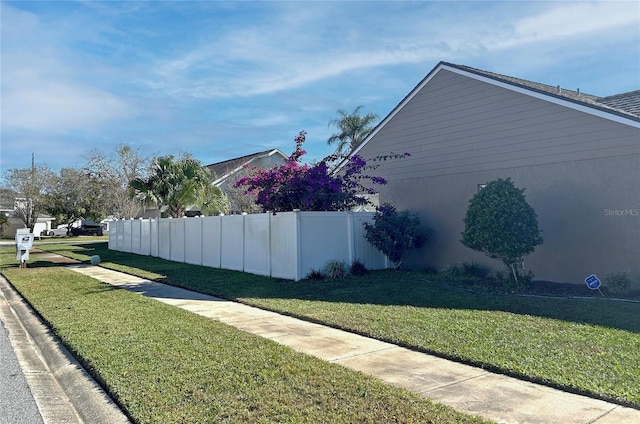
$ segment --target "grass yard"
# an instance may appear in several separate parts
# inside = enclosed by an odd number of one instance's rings
[[[28,269],[18,269],[13,263],[13,249],[1,249],[2,272],[36,309],[66,345],[137,423],[217,422],[240,423],[260,422],[297,423],[311,422],[350,423],[484,423],[488,421],[459,413],[450,408],[429,401],[413,393],[384,384],[376,379],[306,355],[223,324],[102,283],[69,270],[32,260]]]
[[[564,299],[484,295],[451,289],[435,276],[412,272],[385,271],[333,281],[312,281],[290,282],[242,273],[171,262],[160,259],[106,250],[106,243],[80,246],[42,246],[50,250],[86,261],[90,255],[100,254],[104,266],[148,278],[243,302],[319,322],[518,377],[640,408],[640,303],[611,301],[602,299]]]

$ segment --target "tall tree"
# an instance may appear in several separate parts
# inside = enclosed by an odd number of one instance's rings
[[[48,167],[41,165],[36,165],[32,155],[32,164],[30,168],[18,169],[10,169],[5,172],[5,181],[6,187],[15,193],[14,203],[15,207],[14,212],[14,216],[21,219],[32,233],[39,214],[45,212],[46,200],[46,195],[50,192],[55,175]]]
[[[97,177],[84,171],[71,168],[64,168],[60,171],[60,175],[55,177],[53,187],[46,197],[46,211],[53,216],[60,222],[71,228],[71,224],[80,219],[90,219],[98,222],[106,217],[109,205],[105,187]]]
[[[144,206],[141,201],[133,197],[129,183],[137,178],[143,178],[148,166],[149,160],[141,155],[139,151],[134,149],[127,145],[119,145],[115,151],[115,155],[105,155],[100,152],[92,152],[84,169],[91,176],[101,181],[108,202],[107,214],[119,219],[128,219],[137,217],[143,210]]]
[[[222,213],[227,215],[230,211],[230,201],[228,197],[220,188],[216,187],[212,184],[206,184],[196,200],[196,204],[200,206],[201,215],[208,216],[217,215]]]
[[[363,107],[358,105],[350,115],[343,109],[338,109],[339,118],[330,121],[328,126],[335,126],[340,131],[330,136],[327,142],[330,145],[336,144],[336,149],[334,155],[338,157],[343,157],[358,146],[374,128],[376,122],[379,118],[377,114],[371,113],[361,116],[360,111]]]
[[[1,212],[0,213],[0,236],[2,236],[4,231],[4,227],[9,224],[9,222],[7,214],[3,211]]]
[[[185,211],[187,206],[195,204],[202,200],[203,193],[211,183],[210,171],[206,168],[202,167],[201,163],[190,155],[187,154],[177,160],[171,155],[153,158],[148,178],[137,178],[131,181],[130,186],[133,190],[134,196],[148,204],[153,204],[160,208],[167,207],[167,211],[170,216],[175,218],[184,216]]]

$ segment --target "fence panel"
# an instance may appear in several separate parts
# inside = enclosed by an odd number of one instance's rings
[[[158,232],[158,249],[159,257],[165,259],[170,260],[171,254],[171,231],[170,226],[172,219],[159,219]]]
[[[270,241],[269,214],[265,213],[263,214],[253,214],[244,216],[244,239],[243,243],[244,247],[244,271],[259,275],[270,276]]]
[[[211,267],[220,268],[221,266],[221,226],[222,216],[214,216],[212,217],[206,217],[202,218],[202,265]]]
[[[142,221],[138,219],[130,221],[131,225],[131,233],[132,237],[131,248],[131,252],[137,254],[141,254],[141,247],[140,249],[141,241],[141,225]]]
[[[348,233],[348,218],[349,214],[340,212],[298,212],[299,226],[299,263],[298,278],[303,278],[313,270],[321,270],[330,260],[337,260],[344,261],[348,266],[350,263],[350,237]]]
[[[132,221],[128,220],[123,222],[123,250],[126,252],[131,252],[132,240],[132,233],[131,222]]]
[[[240,215],[230,215],[223,218],[221,228],[221,268],[242,271],[244,270],[244,239],[243,235],[244,227],[244,216]]]
[[[354,247],[354,260],[356,259],[363,263],[367,268],[372,270],[379,269],[385,269],[388,265],[386,256],[369,243],[364,236],[365,235],[364,222],[371,223],[373,222],[373,213],[356,213],[352,214],[353,220],[352,228]]]
[[[170,222],[170,242],[171,246],[170,253],[170,260],[178,262],[185,262],[185,222],[188,218],[178,218],[176,219],[171,219]]]
[[[185,241],[185,257],[184,261],[187,263],[201,265],[202,263],[202,218],[193,218],[191,219],[184,219]]]
[[[291,212],[281,213],[271,216],[270,244],[271,258],[271,276],[278,278],[297,280],[298,278],[297,264],[298,266],[297,225],[297,220],[296,213]]]
[[[121,221],[114,221],[112,228],[110,224],[110,230],[108,233],[108,249],[113,250],[119,251],[118,242],[118,235],[122,235],[122,231],[117,230],[121,225]]]
[[[160,257],[159,246],[159,219],[149,219],[150,233],[150,255],[156,257]]]
[[[140,232],[141,237],[140,248],[140,254],[145,255],[150,255],[151,251],[151,227],[152,223],[151,220],[140,220],[141,227]]]

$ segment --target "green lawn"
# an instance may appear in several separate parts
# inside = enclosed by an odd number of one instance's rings
[[[602,299],[562,299],[482,295],[446,288],[436,276],[412,272],[376,272],[363,277],[352,277],[336,281],[312,281],[290,282],[247,274],[165,261],[157,258],[107,251],[105,244],[79,246],[49,246],[45,248],[85,260],[91,255],[99,254],[107,267],[301,317],[511,375],[640,408],[640,303],[618,302]]]
[[[387,385],[372,377],[294,351],[278,344],[223,324],[108,285],[66,269],[33,260],[28,269],[18,269],[12,262],[10,249],[2,249],[2,272],[51,326],[64,343],[122,407],[135,423],[181,423],[194,422],[263,423],[354,423],[483,423],[488,421],[465,415],[404,390]]]

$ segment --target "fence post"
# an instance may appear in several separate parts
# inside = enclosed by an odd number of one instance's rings
[[[187,216],[183,216],[182,225],[182,227],[181,232],[182,230],[183,245],[182,249],[183,253],[183,263],[186,263],[187,255],[187,244],[186,227],[186,223],[185,219],[187,219]]]
[[[219,235],[218,239],[219,247],[218,252],[219,250],[219,268],[222,269],[222,250],[223,246],[222,235],[222,229],[223,225],[222,222],[224,218],[223,214],[219,220]]]
[[[271,235],[272,231],[271,224],[271,213],[267,211],[267,229],[268,233],[267,242],[267,259],[268,257],[267,270],[268,274],[271,278],[272,274],[272,244]]]
[[[200,226],[200,263],[201,267],[203,265],[204,251],[204,239],[203,235],[204,223],[204,217],[203,215],[199,215],[200,223],[199,228]]]
[[[173,219],[170,215],[167,219],[169,219],[168,234],[168,240],[169,252],[168,257],[170,261],[172,257],[172,242],[171,244],[172,238],[171,236],[172,232],[171,224]]]
[[[295,210],[293,211],[295,218],[295,225],[296,249],[296,257],[295,272],[296,278],[295,276],[295,281],[301,280],[301,256],[302,258],[301,252],[301,248],[300,221],[300,210]]]
[[[354,262],[355,250],[355,239],[353,223],[353,211],[346,211],[347,224],[348,250],[348,259],[349,261],[348,266]]]

